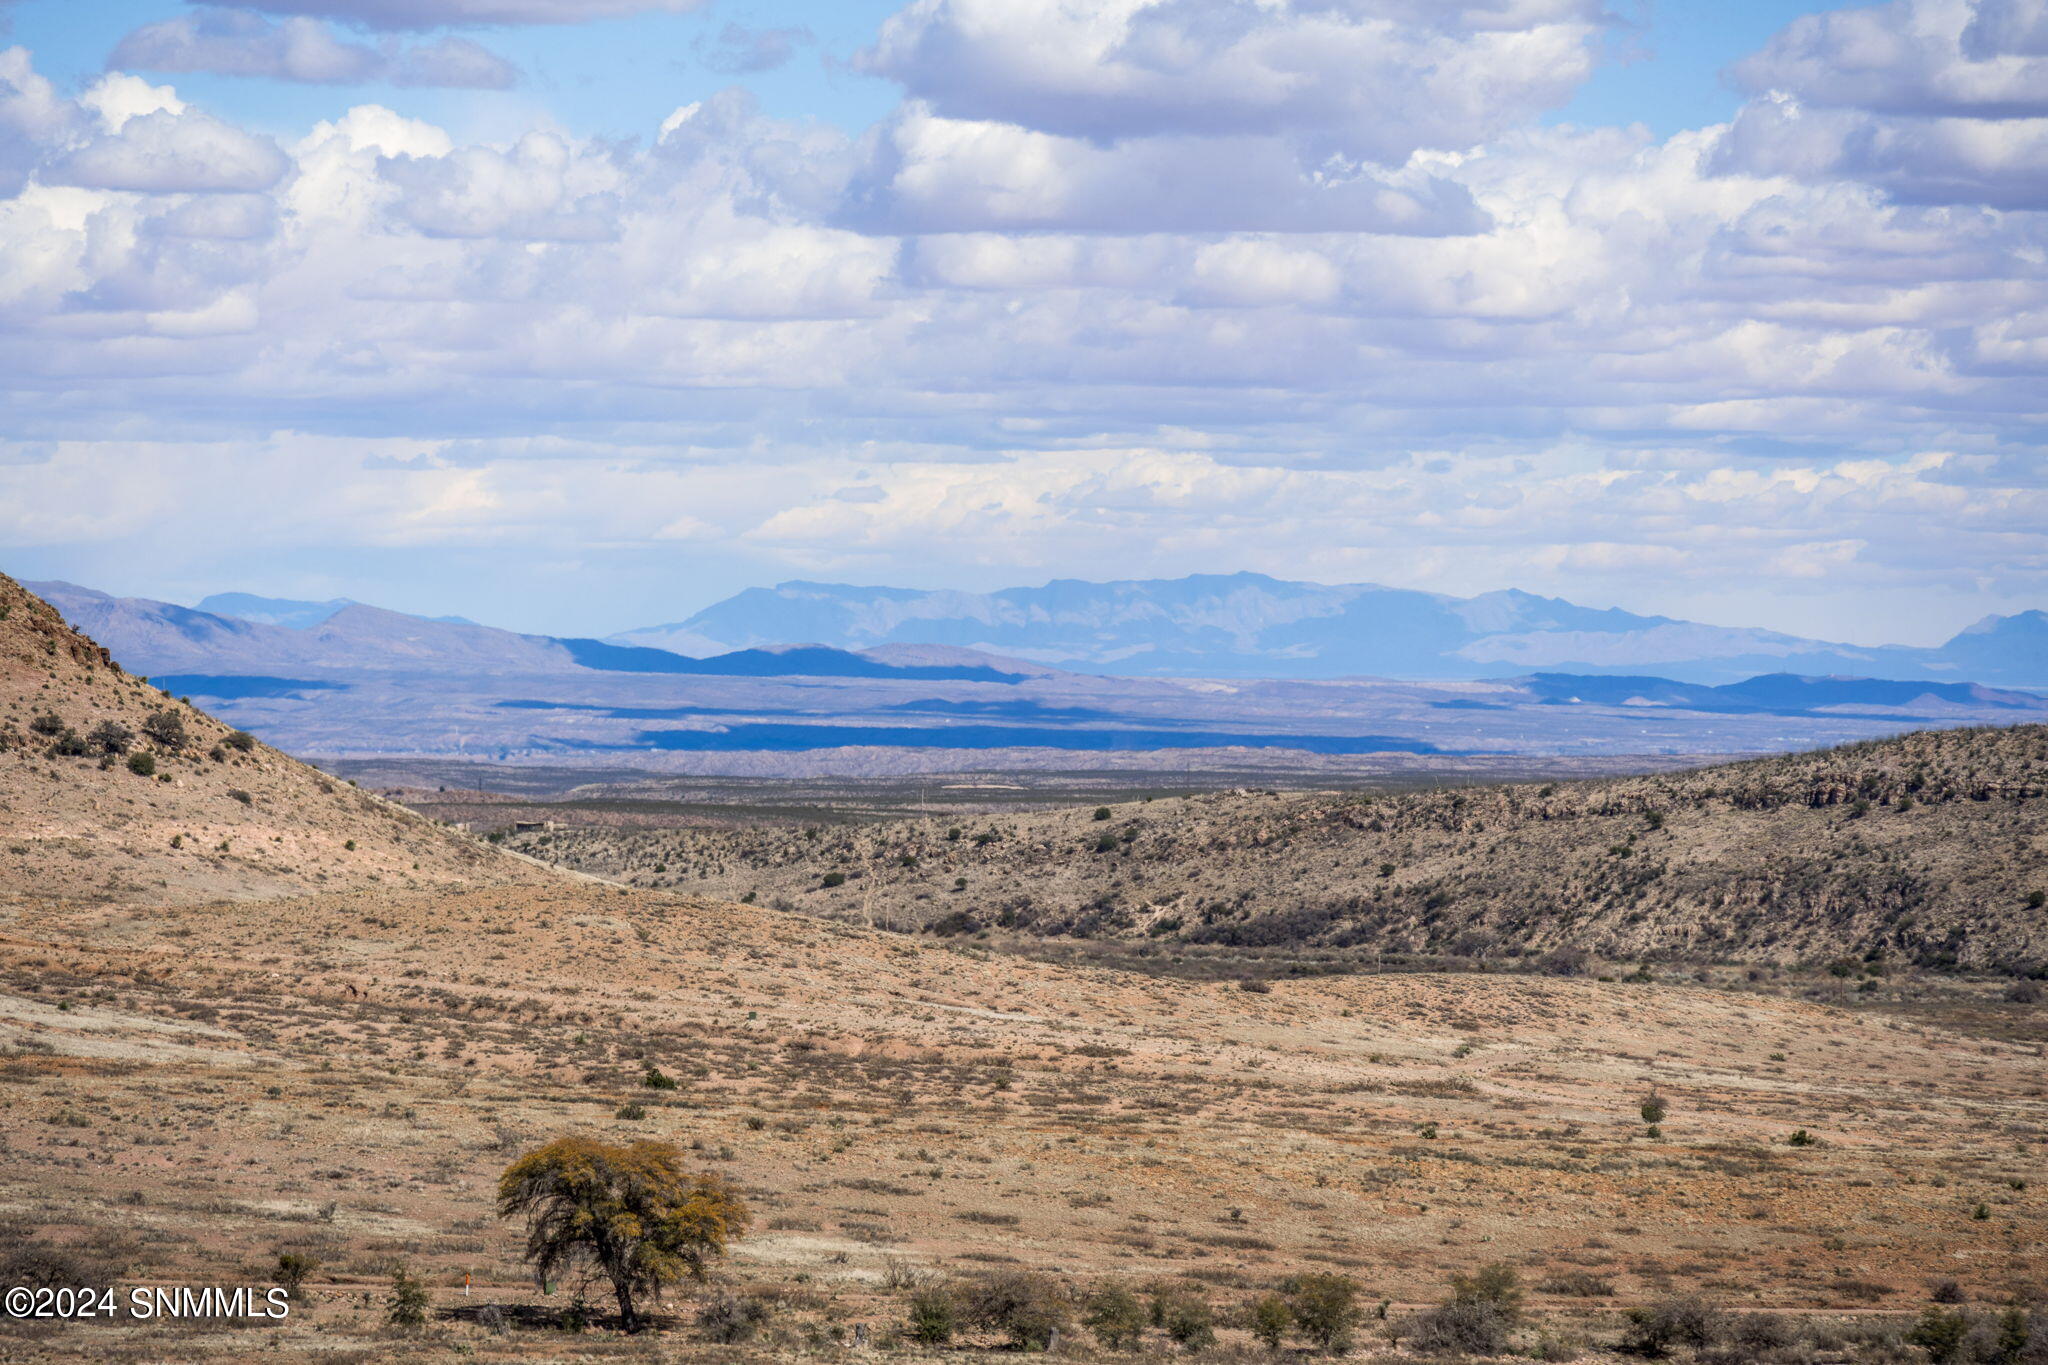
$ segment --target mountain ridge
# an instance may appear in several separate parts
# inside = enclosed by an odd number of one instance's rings
[[[1513,588],[1464,597],[1364,583],[1328,585],[1240,573],[1104,582],[1070,579],[985,593],[861,586],[800,580],[744,591],[676,623],[615,633],[608,642],[691,650],[710,644],[741,648],[802,641],[855,649],[885,644],[927,644],[1006,654],[1059,667],[1137,676],[1491,678],[1530,672],[1649,673],[1691,683],[1722,684],[1770,673],[1839,674],[2024,686],[2048,685],[2048,614],[2036,611],[1984,618],[1938,647],[1846,645],[1755,628],[1715,626],[1612,608],[1590,608]]]

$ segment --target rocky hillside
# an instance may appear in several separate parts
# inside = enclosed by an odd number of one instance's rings
[[[282,895],[314,890],[448,885],[546,879],[550,874],[295,761],[124,671],[104,649],[69,627],[53,607],[0,574],[0,884],[6,897],[185,901]]]
[[[860,829],[764,827],[731,831],[558,831],[515,836],[513,846],[581,869],[833,916],[949,933],[1005,932],[1235,947],[1545,960],[1569,970],[1582,952],[1613,960],[1711,961],[1920,965],[2037,972],[2048,968],[2048,726],[1922,732],[1829,750],[1626,780],[1464,788],[1388,796],[1227,793],[1007,818],[956,828],[910,821]]]

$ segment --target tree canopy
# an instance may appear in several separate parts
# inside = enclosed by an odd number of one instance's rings
[[[636,1295],[658,1295],[664,1286],[704,1275],[709,1264],[748,1228],[749,1214],[737,1192],[719,1176],[686,1172],[683,1153],[674,1144],[644,1140],[620,1147],[573,1135],[555,1140],[516,1159],[500,1177],[497,1206],[501,1219],[524,1215],[528,1221],[526,1258],[544,1281],[579,1264],[611,1281],[625,1329],[637,1328]]]

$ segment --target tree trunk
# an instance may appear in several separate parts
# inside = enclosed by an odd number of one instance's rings
[[[637,1331],[638,1323],[633,1304],[631,1287],[623,1281],[615,1281],[614,1287],[622,1322],[622,1329],[629,1334]]]

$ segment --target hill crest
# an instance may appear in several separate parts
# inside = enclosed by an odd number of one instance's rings
[[[551,880],[551,874],[298,762],[127,672],[98,644],[69,626],[56,609],[10,578],[0,574],[0,828],[0,880],[17,899],[141,900],[156,904],[293,895],[322,890],[398,889]]]

